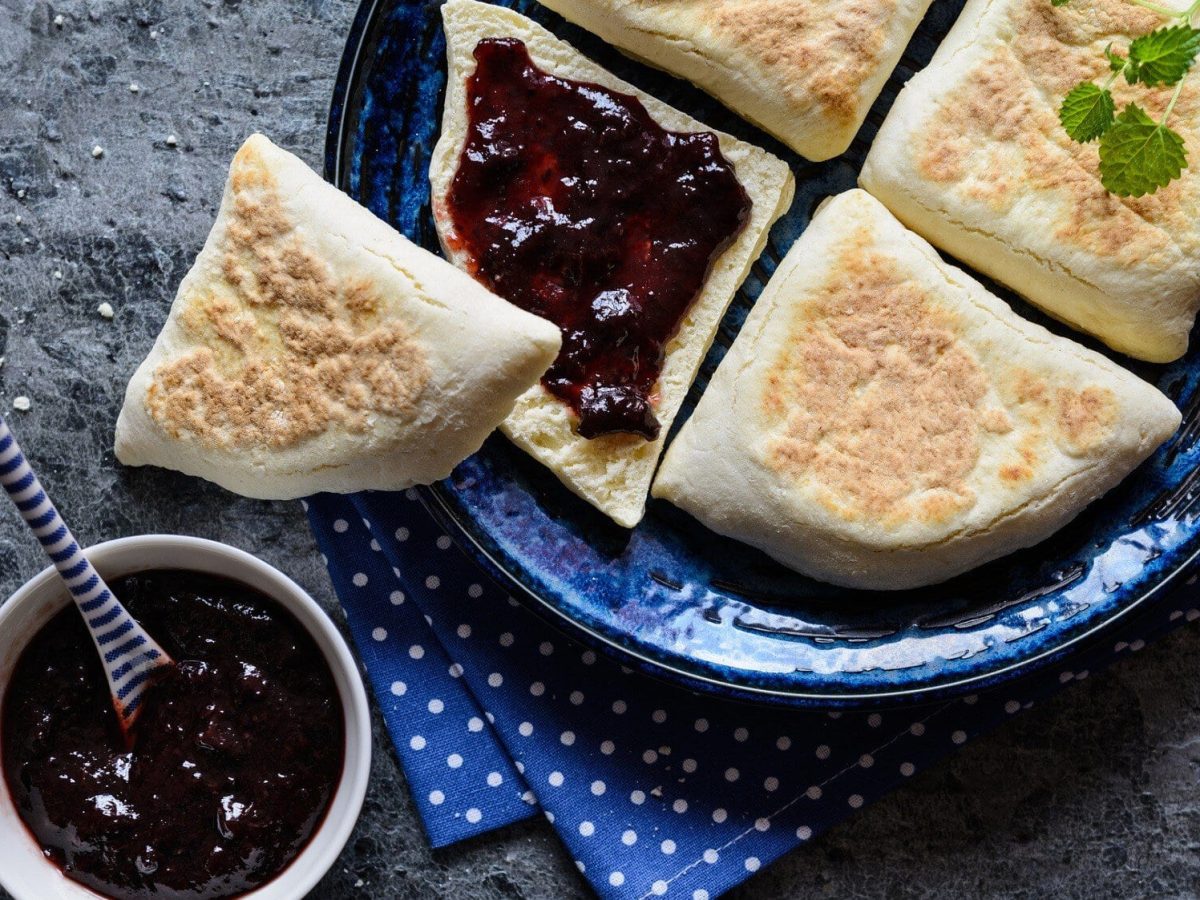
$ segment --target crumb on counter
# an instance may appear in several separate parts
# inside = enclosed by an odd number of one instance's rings
[[[174,133],[170,133],[166,138],[166,144],[171,147],[175,147],[178,141],[177,137]]]
[[[63,274],[61,270],[57,269],[53,271],[52,276],[55,280],[63,280]]]
[[[13,399],[13,408],[18,411],[28,411],[31,409],[32,403],[29,397],[22,395]]]
[[[135,82],[131,82],[128,86],[128,89],[130,93],[136,94],[140,92],[140,85]]]
[[[60,29],[63,28],[65,21],[63,14],[58,14],[54,16],[53,22],[54,26]]]
[[[92,158],[99,159],[104,156],[105,151],[101,146],[97,144],[92,148],[91,152]]]
[[[98,314],[102,317],[110,320],[114,318],[115,312],[111,304],[107,302],[102,302],[97,309]]]

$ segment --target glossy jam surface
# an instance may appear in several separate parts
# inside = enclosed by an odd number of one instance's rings
[[[521,307],[559,325],[564,346],[542,383],[578,415],[578,433],[589,438],[612,432],[633,432],[652,440],[659,432],[654,396],[666,346],[706,280],[713,261],[735,240],[749,217],[752,203],[711,133],[676,133],[663,130],[635,97],[549,75],[533,64],[522,41],[488,38],[475,47],[476,69],[468,83],[468,131],[464,150],[447,200],[455,233],[480,278],[492,290]]]
[[[3,769],[20,814],[46,854],[69,877],[111,897],[202,898],[238,896],[270,880],[298,854],[321,821],[342,772],[344,739],[341,704],[329,668],[309,633],[275,602],[239,582],[191,572],[162,570],[139,573],[109,583],[117,597],[178,662],[177,669],[149,690],[131,753],[124,746],[97,655],[78,612],[69,607],[49,622],[22,653],[3,702]]]

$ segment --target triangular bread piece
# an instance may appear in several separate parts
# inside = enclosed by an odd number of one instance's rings
[[[247,497],[287,499],[322,491],[392,490],[439,480],[476,449],[511,409],[515,398],[539,378],[556,356],[561,338],[556,327],[503,301],[446,262],[415,245],[261,135],[253,135],[234,157],[218,217],[199,256],[183,281],[161,334],[130,382],[116,432],[116,454],[125,465],[159,465],[208,479]]]
[[[1109,360],[1020,317],[968,275],[944,263],[929,244],[905,228],[868,194],[854,189],[826,203],[779,267],[695,410],[665,457],[653,490],[718,532],[762,549],[785,565],[824,581],[857,588],[902,589],[934,583],[1047,537],[1116,484],[1177,429],[1181,416],[1168,397]]]
[[[787,164],[765,151],[718,132],[720,149],[754,204],[748,220],[740,234],[714,263],[707,280],[667,347],[654,411],[661,426],[660,438],[651,441],[632,434],[608,434],[589,440],[575,433],[569,408],[538,384],[525,393],[500,428],[520,447],[553,471],[567,487],[623,526],[632,528],[643,516],[648,490],[667,435],[730,302],[765,243],[770,227],[791,203],[795,183]],[[474,50],[480,41],[491,38],[515,38],[523,42],[536,65],[556,76],[593,83],[637,97],[660,127],[679,132],[710,131],[703,124],[612,75],[532,21],[507,8],[468,0],[449,0],[442,9],[447,41],[448,75],[442,133],[432,156],[430,172],[434,218],[444,251],[451,260],[468,271],[472,265],[456,235],[446,199],[458,167],[467,134],[466,96],[468,79],[475,69]]]
[[[1104,82],[1109,73],[1104,51],[1164,24],[1161,16],[1123,0],[1086,0],[1056,7],[1042,0],[970,0],[929,65],[907,83],[884,122],[861,173],[860,183],[907,225],[956,258],[1013,289],[1055,317],[1129,355],[1162,363],[1183,355],[1200,302],[1200,171],[1195,156],[1200,143],[1200,93],[1190,80],[1173,103],[1174,86],[1149,87],[1117,78],[1111,86],[1118,111],[1133,100],[1157,120],[1171,103],[1170,126],[1184,138],[1190,159],[1180,178],[1151,195],[1126,199],[1109,194],[1100,182],[1097,143],[1074,143],[1058,120],[1063,96],[1080,81]]]
[[[847,150],[930,4],[930,0],[644,0],[538,0],[545,5],[635,57],[695,83],[738,114],[755,123],[810,160],[822,162]]]

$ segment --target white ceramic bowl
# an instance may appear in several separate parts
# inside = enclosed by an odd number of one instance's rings
[[[343,707],[346,744],[342,776],[323,823],[296,859],[275,879],[243,897],[258,900],[294,900],[305,895],[331,867],[345,845],[358,817],[365,795],[371,756],[371,731],[366,695],[356,664],[339,632],[313,599],[289,577],[247,553],[219,543],[190,537],[155,535],[113,540],[85,551],[104,578],[114,578],[149,569],[185,569],[226,576],[245,583],[281,603],[309,631],[329,663]],[[19,817],[4,781],[0,776],[0,884],[17,900],[93,900],[97,895],[64,875],[46,859]],[[36,631],[69,602],[69,596],[54,570],[49,567],[18,590],[0,609],[0,699],[3,695],[20,652]]]

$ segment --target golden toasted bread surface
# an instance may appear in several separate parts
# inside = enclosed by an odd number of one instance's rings
[[[328,264],[304,241],[303,230],[283,212],[277,180],[249,148],[243,148],[234,161],[230,177],[233,199],[228,224],[217,247],[221,276],[205,283],[192,282],[181,296],[180,324],[196,348],[157,366],[147,389],[146,404],[153,420],[176,439],[185,433],[209,447],[291,447],[335,424],[359,434],[369,429],[373,414],[401,416],[411,413],[430,376],[427,355],[403,320],[382,320],[378,288],[365,279],[337,280]]]
[[[445,261],[411,243],[267,138],[254,134],[235,155],[216,222],[179,291],[155,346],[131,379],[116,430],[116,456],[127,465],[158,465],[201,476],[247,496],[284,500],[317,492],[396,489],[437,480],[478,448],[552,362],[561,343],[557,327],[500,299]]]
[[[737,113],[765,128],[803,155],[818,162],[846,151],[929,4],[929,0],[604,0],[541,0],[544,4],[637,57],[698,84]]]
[[[926,242],[906,229],[867,193],[855,189],[830,200],[779,266],[697,406],[663,459],[653,490],[719,532],[752,544],[803,573],[856,588],[898,589],[936,582],[1046,537],[1120,480],[1178,427],[1180,415],[1168,398],[1109,360],[1020,317],[968,275],[946,264]]]

